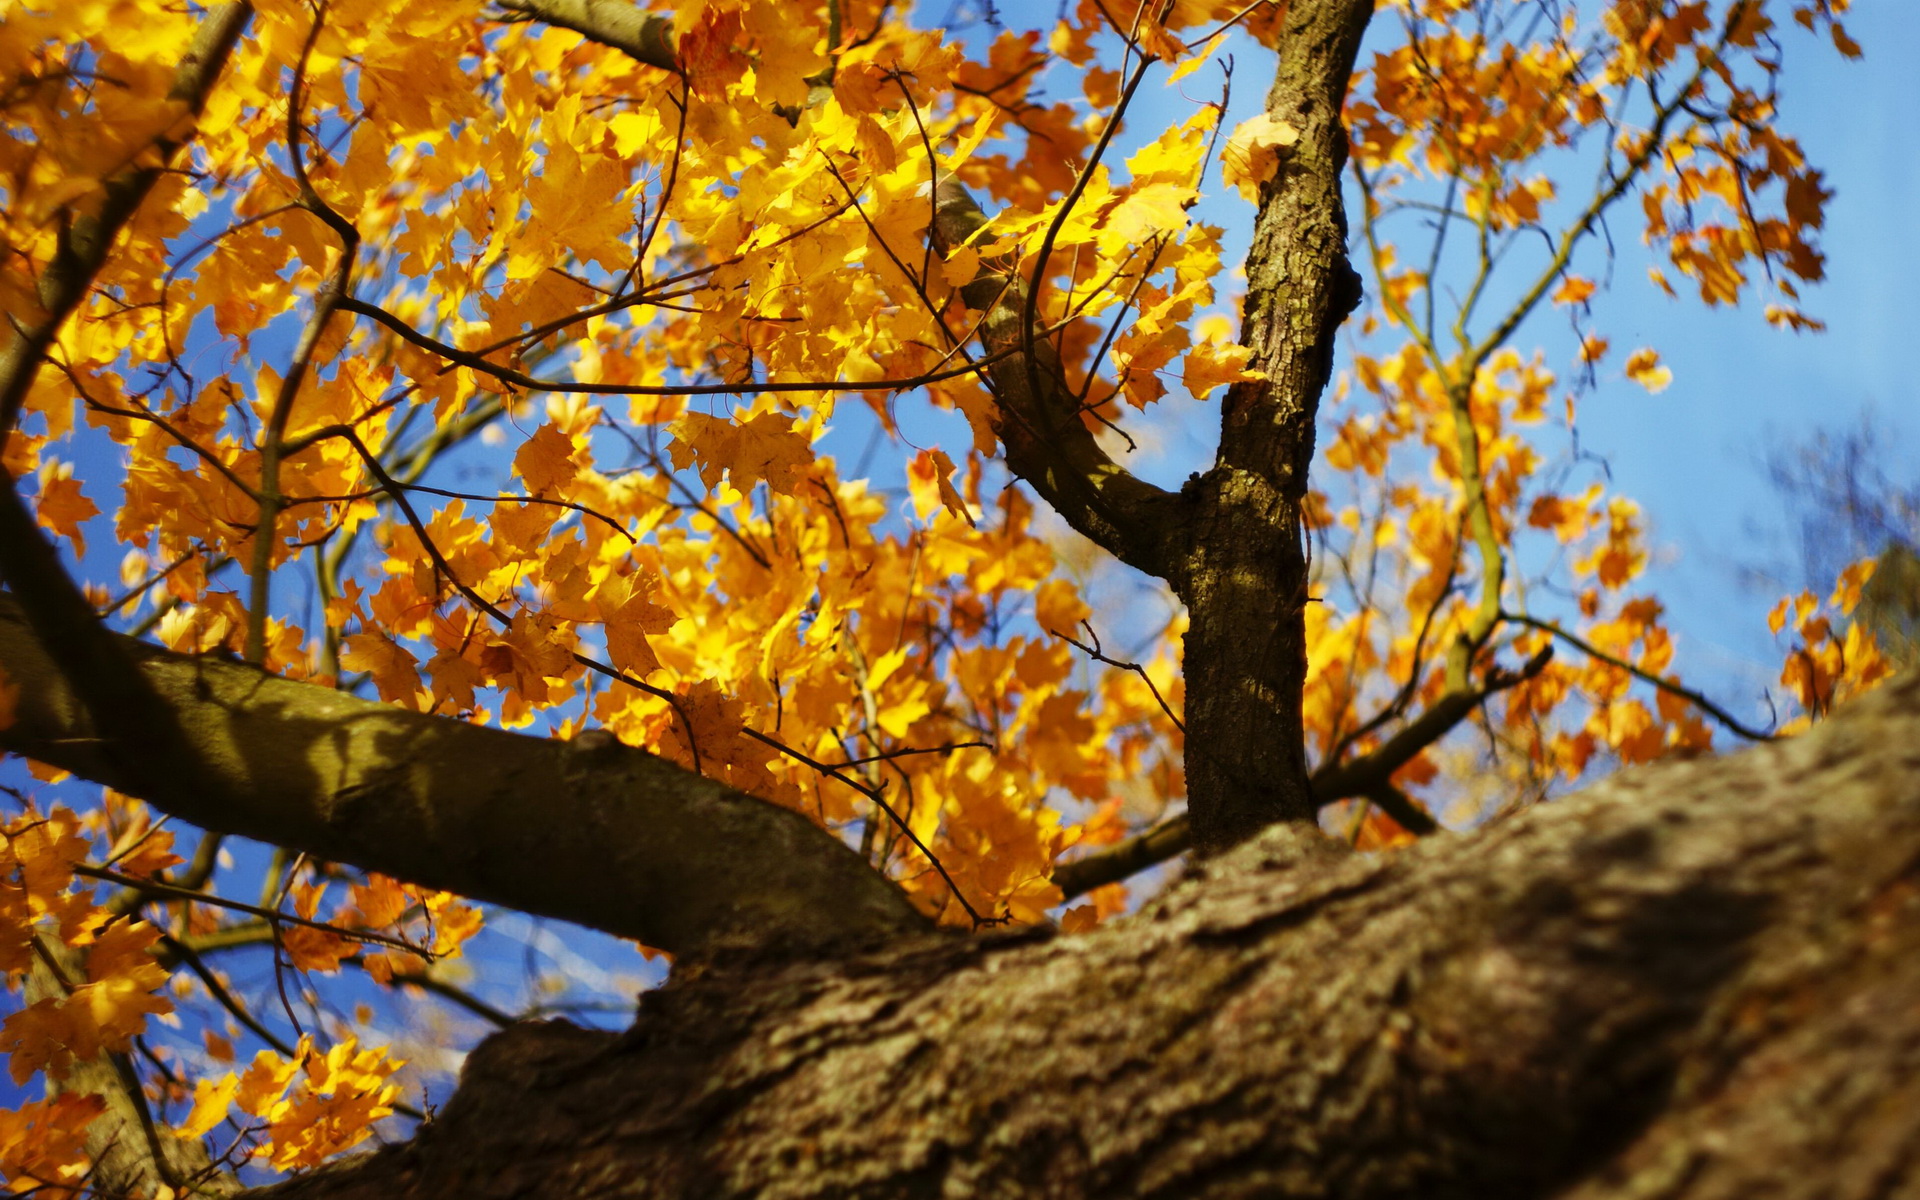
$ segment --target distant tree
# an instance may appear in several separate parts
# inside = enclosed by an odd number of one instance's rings
[[[1867,558],[1875,562],[1873,574],[1862,589],[1855,620],[1874,633],[1882,653],[1905,668],[1920,664],[1920,472],[1897,478],[1886,465],[1898,459],[1897,433],[1868,414],[1851,430],[1819,432],[1804,444],[1775,450],[1765,459],[1768,475],[1797,528],[1798,569],[1802,577],[1795,586],[1821,588],[1851,564]]]

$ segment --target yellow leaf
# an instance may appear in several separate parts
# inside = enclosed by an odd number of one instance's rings
[[[961,287],[973,281],[979,272],[981,257],[978,251],[970,246],[962,246],[955,249],[941,265],[942,278],[952,287]]]
[[[911,647],[903,645],[875,658],[871,664],[866,676],[865,685],[868,689],[877,692],[908,658]]]
[[[1237,188],[1248,202],[1258,204],[1260,186],[1275,177],[1281,160],[1299,140],[1300,131],[1290,124],[1263,113],[1240,124],[1229,137],[1222,156],[1223,182]]]
[[[310,1042],[304,1037],[294,1061],[285,1060],[271,1050],[261,1050],[239,1080],[233,1100],[241,1110],[257,1117],[265,1118],[272,1112],[298,1068],[297,1059],[305,1054]]]
[[[370,674],[383,700],[399,703],[411,702],[421,686],[413,654],[377,630],[348,635],[344,640],[340,663],[349,671],[364,671]]]
[[[578,472],[578,467],[573,458],[573,440],[555,424],[550,422],[542,425],[515,455],[514,464],[516,471],[526,483],[530,493],[539,496],[553,496],[572,483]]]
[[[1830,601],[1843,614],[1851,614],[1861,599],[1862,590],[1875,573],[1879,560],[1872,558],[1866,558],[1852,564],[1842,571]]]
[[[228,1071],[219,1081],[203,1079],[196,1083],[194,1105],[187,1118],[177,1128],[177,1133],[184,1138],[196,1138],[204,1135],[226,1118],[240,1083],[238,1076]]]
[[[996,125],[999,108],[989,108],[984,114],[976,118],[972,130],[940,165],[943,172],[954,172],[972,157]]]
[[[1169,73],[1166,84],[1171,87],[1193,73],[1210,60],[1215,50],[1226,41],[1225,34],[1217,34],[1204,45],[1199,52],[1184,59]]]
[[[951,482],[955,467],[944,451],[922,449],[908,468],[908,484],[917,514],[924,522],[938,508],[942,506],[970,525],[974,523],[966,504]]]
[[[614,140],[616,153],[622,158],[631,159],[643,149],[657,145],[664,134],[664,129],[656,113],[649,109],[622,111],[607,123]]]
[[[49,462],[42,466],[40,473],[40,492],[36,505],[38,521],[41,525],[71,540],[78,554],[85,554],[85,540],[80,528],[81,523],[98,515],[100,510],[81,493],[79,482],[72,478],[73,464]]]
[[[1242,345],[1209,343],[1194,347],[1186,356],[1182,382],[1197,399],[1219,385],[1265,379],[1265,372],[1246,367],[1252,350]]]
[[[1671,370],[1661,364],[1657,353],[1648,347],[1633,351],[1624,367],[1627,377],[1638,383],[1652,393],[1658,394],[1671,384],[1673,376]]]
[[[813,460],[810,438],[794,429],[792,419],[776,412],[764,413],[743,422],[689,411],[669,427],[675,439],[668,449],[676,469],[685,469],[698,461],[701,477],[710,489],[719,485],[723,471],[735,489],[746,492],[763,479],[775,493],[790,494],[799,485],[801,473]]]
[[[1596,289],[1595,282],[1577,276],[1567,275],[1554,291],[1551,298],[1553,304],[1566,305],[1583,303],[1593,295]]]
[[[1127,245],[1145,245],[1150,239],[1175,234],[1187,224],[1187,207],[1198,197],[1194,189],[1177,183],[1157,182],[1137,188],[1125,197],[1110,211],[1100,229],[1098,239],[1101,252],[1111,257],[1118,256]]]

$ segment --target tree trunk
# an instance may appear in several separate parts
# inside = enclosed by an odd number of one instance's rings
[[[1185,762],[1194,844],[1203,853],[1230,847],[1277,820],[1311,822],[1319,807],[1308,784],[1301,705],[1307,665],[1303,612],[1308,599],[1308,572],[1302,518],[1318,403],[1329,376],[1336,332],[1361,297],[1347,257],[1342,185],[1348,138],[1339,118],[1360,41],[1373,12],[1372,0],[1340,0],[1291,6],[1266,113],[1298,130],[1299,140],[1263,192],[1248,263],[1243,340],[1266,379],[1232,386],[1224,400],[1216,465],[1190,486],[1197,501],[1187,554],[1167,577],[1191,615],[1182,658],[1187,700]]]
[[[857,959],[719,962],[643,997],[636,1025],[622,1036],[553,1023],[520,1025],[485,1042],[468,1061],[459,1091],[417,1138],[263,1192],[283,1200],[416,1197],[1108,1197],[1867,1197],[1920,1195],[1920,678],[1906,677],[1810,735],[1725,758],[1643,768],[1469,836],[1435,838],[1395,855],[1354,856],[1298,824],[1280,825],[1200,868],[1136,916],[1075,938],[1040,931],[973,939],[921,935]]]

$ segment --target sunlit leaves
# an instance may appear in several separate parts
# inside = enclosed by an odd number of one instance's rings
[[[813,459],[808,438],[794,429],[792,420],[777,412],[764,413],[741,422],[690,411],[672,426],[675,438],[670,450],[676,468],[684,469],[697,465],[708,488],[718,487],[723,470],[737,490],[747,491],[763,481],[776,492],[790,493],[798,486],[799,474]]]
[[[1273,178],[1279,169],[1281,159],[1299,140],[1299,130],[1287,122],[1263,113],[1242,123],[1227,140],[1222,159],[1223,180],[1229,186],[1236,187],[1249,203],[1257,203],[1260,186]]]
[[[1661,364],[1657,353],[1649,348],[1643,348],[1630,354],[1623,368],[1627,377],[1653,393],[1658,393],[1666,389],[1672,381],[1672,371]]]
[[[92,1164],[86,1150],[89,1124],[106,1109],[105,1099],[93,1094],[64,1092],[46,1099],[28,1102],[17,1109],[0,1109],[0,1177],[17,1193],[80,1191]]]
[[[351,1036],[323,1051],[304,1037],[290,1060],[263,1049],[245,1072],[200,1084],[187,1129],[204,1132],[226,1118],[231,1107],[256,1120],[265,1137],[257,1150],[276,1170],[310,1167],[369,1138],[374,1122],[390,1113],[399,1089],[386,1081],[403,1064],[376,1048],[361,1050]]]

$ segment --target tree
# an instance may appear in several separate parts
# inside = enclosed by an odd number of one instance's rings
[[[1912,1188],[1916,798],[1907,774],[1920,700],[1908,679],[1823,729],[1722,762],[1698,759],[1718,727],[1755,742],[1803,727],[1888,673],[1851,611],[1871,568],[1776,610],[1798,722],[1761,730],[1679,680],[1657,600],[1628,591],[1645,558],[1637,511],[1531,432],[1599,383],[1608,343],[1589,327],[1603,232],[1637,206],[1652,250],[1710,305],[1770,294],[1768,320],[1803,330],[1796,287],[1821,276],[1822,179],[1773,119],[1787,13],[1849,55],[1843,4],[1415,2],[1378,21],[1371,1],[1080,3],[1040,29],[942,37],[880,0],[699,0],[657,13],[606,0],[386,5],[340,0],[185,6],[94,0],[10,12],[4,467],[38,491],[0,493],[0,657],[12,702],[6,748],[111,790],[81,814],[28,797],[8,827],[3,964],[27,995],[0,1035],[17,1082],[44,1073],[53,1093],[6,1116],[0,1158],[16,1187],[229,1191],[242,1158],[285,1172],[351,1147],[398,1104],[393,1058],[336,1019],[309,1030],[249,1006],[218,964],[243,945],[309,975],[342,968],[485,1007],[427,964],[456,955],[488,903],[577,921],[675,956],[629,1034],[519,1024],[475,1052],[460,1090],[412,1142],[284,1184],[291,1194],[1302,1194],[1741,1193],[1796,1174],[1829,1191]],[[821,440],[849,396],[900,446],[912,400],[963,416],[970,443],[902,455],[911,519],[841,472]],[[1263,112],[1226,129],[1227,94],[1147,140],[1122,132],[1151,75],[1182,83],[1257,42],[1278,59]],[[1216,462],[1171,490],[1122,465],[1175,360],[1193,403],[1221,388]],[[1037,526],[1035,498],[1087,542],[1179,603],[1135,662],[1104,647],[1147,623],[1091,606]],[[267,1046],[245,1070],[191,1072],[141,1038],[173,987]],[[1196,205],[1214,159],[1255,215],[1237,338],[1215,286],[1224,234]],[[1406,847],[1453,801],[1515,807],[1554,784],[1678,757],[1470,836]],[[1515,344],[1529,318],[1557,305],[1580,334],[1572,386]],[[127,594],[76,583],[104,481]],[[1124,922],[1124,880],[1191,847],[1193,876]],[[226,834],[277,845],[259,904],[237,900]],[[126,466],[109,482],[58,458],[108,438]],[[1053,63],[1074,67],[1085,108],[1041,98]],[[206,831],[182,861],[155,810]],[[1666,387],[1656,352],[1634,350],[1621,372]],[[1310,485],[1321,406],[1331,442]],[[1529,597],[1570,594],[1564,619]]]
[[[1874,633],[1880,652],[1902,668],[1913,666],[1920,649],[1920,488],[1890,477],[1885,463],[1898,439],[1869,417],[1854,429],[1821,432],[1804,444],[1775,450],[1766,459],[1767,472],[1798,526],[1798,565],[1808,587],[1832,576],[1850,562],[1872,558],[1876,567],[1862,589],[1856,620]]]

